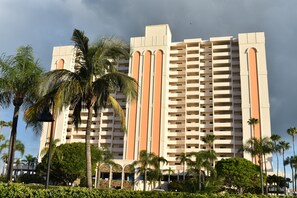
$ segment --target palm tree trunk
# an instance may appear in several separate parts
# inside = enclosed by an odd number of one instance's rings
[[[293,142],[293,150],[294,158],[296,156],[295,153],[295,139],[294,135],[292,136]]]
[[[264,163],[265,171],[266,179],[265,186],[266,184],[265,191],[266,189],[265,194],[268,194],[268,187],[267,183],[268,185],[267,180],[267,169],[266,160],[266,156],[264,153]]]
[[[284,150],[283,151],[282,155],[283,153],[283,165],[284,173],[285,185],[288,185],[287,184],[286,179],[286,172],[285,163]],[[285,186],[284,191],[285,196],[286,194],[286,187],[287,186]]]
[[[259,159],[260,171],[260,176],[261,190],[261,194],[264,194],[263,179],[263,168],[262,155],[258,157],[261,159]]]
[[[199,174],[199,178],[198,181],[199,179],[198,183],[199,191],[201,191],[201,176],[202,178],[201,174],[201,170],[199,170],[198,176]]]
[[[185,181],[185,163],[183,163],[183,181]]]
[[[144,180],[143,191],[146,191],[146,187],[147,177],[147,171],[145,168],[144,173]]]
[[[97,173],[97,181],[96,188],[100,188],[100,178],[101,174],[100,167],[100,163],[98,164]]]
[[[294,188],[294,169],[292,164],[291,163],[293,162],[290,162],[291,171],[292,175],[291,174],[292,178],[292,188]]]
[[[10,138],[10,142],[8,154],[8,159],[7,174],[7,178],[6,176],[7,182],[11,182],[12,180],[13,163],[14,159],[15,146],[16,142],[17,130],[18,118],[19,114],[20,104],[18,103],[14,100],[13,102],[15,107],[14,109],[13,120],[12,128]]]
[[[91,151],[90,136],[90,132],[92,120],[92,107],[90,104],[90,107],[88,109],[88,118],[86,130],[85,142],[86,156],[86,170],[87,182],[89,190],[93,189],[92,188],[92,174],[91,157]]]
[[[278,154],[276,151],[277,165],[277,179],[279,176],[279,159]],[[279,194],[279,182],[277,182],[277,197]]]

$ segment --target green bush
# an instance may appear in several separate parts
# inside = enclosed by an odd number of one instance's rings
[[[128,198],[132,197],[141,198],[145,197],[152,198],[206,198],[265,198],[274,197],[276,196],[271,196],[248,194],[239,195],[233,194],[200,194],[177,192],[165,192],[149,191],[145,192],[139,191],[113,190],[94,189],[90,191],[86,188],[77,187],[73,188],[69,187],[61,187],[51,188],[47,190],[41,189],[42,185],[33,185],[34,188],[30,185],[15,184],[13,183],[9,184],[3,183],[0,186],[0,197],[11,198],[29,198],[33,197],[40,198],[67,198],[69,197],[80,198]],[[36,189],[36,186],[41,187]]]

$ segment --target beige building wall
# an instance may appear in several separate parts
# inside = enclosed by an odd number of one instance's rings
[[[231,36],[221,37],[215,37],[205,40],[200,38],[188,39],[178,42],[172,42],[172,37],[169,25],[158,25],[146,26],[144,37],[134,37],[130,39],[131,55],[130,61],[124,61],[118,68],[136,79],[139,85],[138,100],[127,104],[125,98],[119,93],[115,93],[115,97],[119,100],[123,108],[127,108],[127,127],[128,131],[125,135],[120,129],[120,121],[112,109],[103,110],[98,117],[93,118],[91,137],[91,143],[111,150],[118,162],[124,166],[128,162],[138,159],[139,151],[144,150],[155,153],[165,158],[170,162],[162,168],[164,169],[169,167],[182,173],[182,167],[177,158],[181,153],[189,153],[209,149],[209,145],[204,143],[201,139],[208,134],[212,134],[216,136],[212,149],[216,151],[218,160],[231,157],[243,157],[252,160],[249,155],[237,152],[244,143],[253,136],[252,128],[246,122],[255,115],[259,115],[260,123],[256,132],[256,137],[271,136],[267,74],[264,33],[255,33],[239,34],[238,39]],[[82,112],[82,122],[77,132],[70,123],[71,109],[67,108],[57,119],[55,127],[55,138],[61,139],[61,143],[84,142],[87,112]],[[74,51],[73,46],[54,47],[52,64],[51,69],[58,69],[61,65],[60,59],[64,62],[63,67],[73,71]],[[44,148],[48,135],[49,125],[45,124],[41,138],[40,149]]]

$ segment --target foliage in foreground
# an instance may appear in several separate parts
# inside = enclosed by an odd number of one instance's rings
[[[72,143],[70,144],[63,144],[57,147],[56,147],[55,151],[52,156],[51,167],[51,171],[50,180],[57,184],[68,185],[68,183],[71,183],[78,178],[83,179],[86,173],[86,167],[85,158],[86,160],[85,151],[85,143]],[[92,169],[95,170],[96,163],[101,157],[105,153],[101,150],[92,145],[91,147]],[[47,160],[48,156],[47,154],[42,158],[42,162],[38,165],[37,170],[38,174],[45,175],[47,170]]]
[[[258,195],[248,194],[239,195],[237,194],[196,194],[192,193],[170,192],[163,192],[149,191],[145,192],[141,191],[134,191],[114,190],[110,190],[94,189],[91,191],[86,188],[59,187],[46,190],[44,189],[39,189],[31,188],[27,186],[19,184],[0,184],[0,197],[12,198],[17,197],[21,198],[38,197],[40,198],[45,197],[60,197],[58,198],[78,197],[82,198],[83,197],[107,197],[111,198],[116,197],[123,197],[121,198],[130,197],[152,197],[150,198],[159,197],[168,197],[197,198],[242,198],[260,198],[277,197],[275,196]]]

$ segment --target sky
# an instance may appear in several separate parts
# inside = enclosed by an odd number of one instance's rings
[[[296,34],[297,30],[296,15],[297,0],[182,0],[90,0],[0,0],[0,54],[14,55],[18,47],[29,44],[33,47],[35,57],[39,59],[41,65],[47,72],[50,67],[53,46],[69,45],[73,43],[70,39],[73,29],[76,28],[84,31],[92,42],[104,36],[116,36],[129,41],[129,37],[144,36],[144,29],[146,25],[163,24],[169,24],[174,41],[181,41],[188,38],[198,38],[207,39],[218,36],[232,36],[237,37],[238,33],[259,32],[265,32],[266,44],[266,54],[268,74],[272,134],[278,134],[284,139],[291,142],[291,138],[287,135],[286,131],[289,127],[297,126],[296,118],[297,110],[296,100],[297,96],[297,53],[296,49],[297,43]],[[37,156],[39,145],[39,136],[33,133],[31,129],[25,129],[25,124],[20,116],[18,128],[18,138],[25,143],[26,149],[25,155],[30,154]],[[0,109],[0,120],[11,121],[13,110],[11,109]],[[8,136],[9,129],[5,128],[2,132]]]

